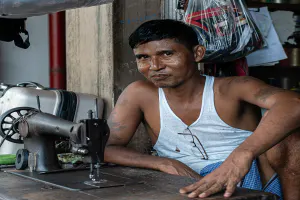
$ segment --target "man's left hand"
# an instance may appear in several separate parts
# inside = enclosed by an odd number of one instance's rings
[[[248,152],[242,151],[238,151],[236,150],[225,160],[221,166],[208,175],[203,178],[199,181],[193,184],[186,187],[180,189],[180,193],[184,194],[189,193],[188,197],[193,198],[197,197],[204,198],[216,193],[220,192],[225,189],[224,197],[229,197],[233,194],[235,190],[237,185],[247,173],[251,166],[253,159],[252,155]]]

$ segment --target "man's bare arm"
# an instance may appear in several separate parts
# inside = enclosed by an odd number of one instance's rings
[[[234,91],[238,98],[242,100],[259,106],[268,110],[267,114],[262,119],[257,128],[251,136],[246,139],[244,143],[238,149],[249,151],[255,158],[272,147],[289,135],[292,132],[300,127],[300,95],[296,93],[286,90],[268,85],[256,79],[249,77],[238,77],[235,81],[232,91]]]
[[[239,101],[245,101],[256,105],[260,107],[268,109],[268,114],[263,117],[257,128],[240,146],[236,148],[222,164],[221,166],[198,182],[183,188],[179,191],[182,193],[190,193],[188,197],[206,197],[221,191],[226,188],[224,195],[226,197],[230,197],[235,190],[236,186],[242,179],[250,169],[253,160],[258,156],[271,148],[285,138],[294,130],[299,128],[300,110],[300,95],[296,93],[278,88],[270,86],[258,80],[251,77],[233,77],[227,86],[229,95]]]
[[[158,165],[162,160],[157,157],[145,154],[140,153],[134,150],[128,148],[125,146],[129,143],[142,119],[143,114],[141,110],[140,105],[143,95],[138,93],[143,92],[143,82],[137,82],[128,86],[121,95],[118,100],[108,120],[108,124],[110,129],[110,135],[105,152],[105,162],[108,162],[128,166],[148,168],[154,169],[158,169]]]

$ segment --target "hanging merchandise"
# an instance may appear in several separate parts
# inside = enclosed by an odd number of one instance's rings
[[[184,10],[185,6],[186,0],[178,0],[177,5],[177,9],[179,9]]]
[[[0,41],[10,42],[14,41],[15,45],[20,48],[25,49],[27,49],[30,45],[29,39],[29,35],[25,27],[26,18],[20,19],[12,19],[0,18],[0,28],[1,26],[0,33]],[[22,34],[24,34],[26,37],[23,39],[21,35]]]
[[[265,46],[265,42],[263,37],[253,20],[243,0],[189,0],[185,13],[184,21],[195,29],[198,37],[199,43],[203,45],[206,49],[206,53],[202,61],[205,63],[212,63],[229,62],[244,57],[252,52]]]

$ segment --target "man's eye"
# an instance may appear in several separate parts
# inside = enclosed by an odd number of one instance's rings
[[[166,56],[170,56],[173,55],[173,52],[164,52],[165,57]]]
[[[147,59],[149,56],[143,55],[139,55],[135,57],[139,60]]]

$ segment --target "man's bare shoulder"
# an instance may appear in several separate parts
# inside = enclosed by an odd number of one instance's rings
[[[120,99],[127,99],[132,101],[130,102],[138,103],[143,102],[149,99],[149,97],[150,97],[157,93],[158,88],[151,83],[147,81],[139,80],[140,81],[136,81],[128,85],[125,90],[124,90],[120,96]]]
[[[217,94],[225,95],[227,94],[229,90],[229,86],[234,79],[234,77],[215,77],[214,86],[214,92]]]
[[[231,95],[231,96],[235,93],[239,91],[239,89],[247,90],[247,86],[248,87],[258,84],[259,85],[264,83],[260,80],[250,76],[233,76],[231,77],[220,77],[215,79],[216,84],[215,88],[220,94],[225,95]]]
[[[125,88],[124,92],[126,91],[127,93],[140,94],[145,92],[149,92],[157,90],[157,87],[150,82],[149,81],[139,80],[140,81],[136,81],[128,85],[126,89]]]
[[[229,77],[216,77],[217,82],[221,83],[222,85],[225,84],[225,85],[240,84],[252,82],[260,82],[262,81],[258,79],[251,76],[231,76]]]

